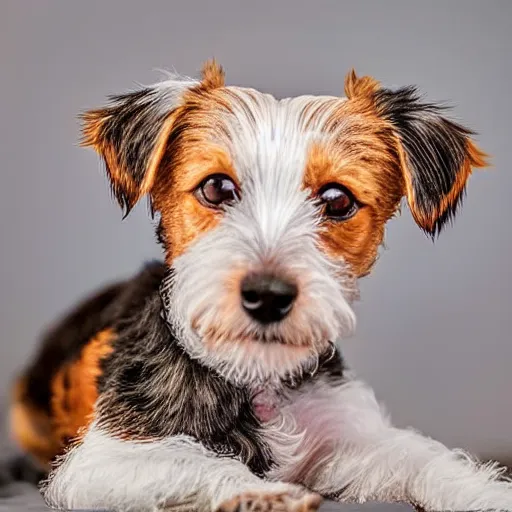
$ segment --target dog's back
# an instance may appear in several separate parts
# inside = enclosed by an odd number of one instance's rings
[[[110,343],[114,335],[116,324],[140,304],[160,283],[165,267],[159,263],[153,263],[146,266],[143,271],[132,279],[107,286],[81,303],[65,316],[45,335],[33,361],[15,382],[10,413],[10,426],[13,437],[23,451],[34,459],[41,468],[47,470],[52,460],[64,450],[68,443],[78,435],[81,428],[86,426],[98,394],[97,380],[101,373],[101,361],[111,350]]]

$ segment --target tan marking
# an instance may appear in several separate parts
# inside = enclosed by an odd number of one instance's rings
[[[161,219],[168,250],[165,261],[169,263],[185,251],[189,244],[202,234],[216,227],[222,216],[219,211],[206,207],[199,203],[193,192],[205,178],[212,174],[226,174],[239,186],[239,181],[230,156],[226,150],[211,141],[219,130],[218,118],[215,114],[219,108],[227,108],[228,102],[223,96],[221,90],[214,90],[209,93],[190,92],[185,103],[177,114],[175,128],[180,134],[165,156],[152,192],[152,198],[155,209],[161,213]],[[185,123],[186,129],[180,130]]]
[[[82,351],[79,359],[65,366],[57,373],[52,382],[51,388],[52,392],[52,413],[54,433],[55,438],[64,446],[78,435],[83,428],[87,426],[92,419],[95,403],[98,397],[97,380],[101,373],[100,363],[113,349],[112,345],[115,335],[111,328],[100,332],[88,342]]]
[[[310,190],[315,196],[324,185],[335,183],[345,186],[362,206],[356,215],[350,219],[340,222],[326,220],[320,235],[322,247],[334,259],[342,258],[349,263],[351,269],[358,278],[369,272],[376,259],[378,250],[384,235],[384,226],[396,211],[403,193],[403,181],[399,166],[398,155],[391,150],[386,138],[382,138],[382,129],[386,134],[386,126],[377,117],[373,120],[363,118],[357,114],[357,106],[345,101],[338,109],[335,115],[343,117],[344,121],[341,129],[337,129],[334,142],[322,144],[318,143],[311,146],[307,162],[304,179],[304,187]],[[389,136],[394,137],[388,128]]]
[[[175,119],[175,113],[170,113],[166,120],[165,120],[161,129],[152,154],[148,163],[148,168],[141,184],[135,195],[136,199],[134,200],[134,204],[142,197],[150,192],[155,182],[156,176],[166,149],[168,141]]]
[[[366,97],[368,98],[379,89],[380,85],[378,81],[372,77],[368,76],[358,77],[354,69],[353,69],[346,75],[344,89],[345,94],[348,99],[352,99],[356,97]]]

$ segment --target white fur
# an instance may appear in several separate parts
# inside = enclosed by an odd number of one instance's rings
[[[156,108],[163,113],[167,113],[174,109],[182,103],[183,96],[186,92],[200,83],[199,81],[191,78],[169,73],[167,78],[169,79],[150,86],[158,95],[158,99],[154,103],[154,108]]]
[[[337,494],[340,500],[362,502],[368,500],[411,502],[432,511],[512,510],[512,482],[503,478],[503,470],[495,465],[482,465],[460,450],[450,450],[441,443],[423,436],[416,431],[394,427],[378,403],[372,390],[361,381],[351,380],[344,384],[336,387],[318,381],[307,390],[293,393],[289,398],[289,404],[283,407],[281,416],[269,425],[268,438],[281,465],[271,475],[273,479],[300,483],[323,495]],[[292,439],[296,439],[291,453]]]
[[[263,481],[254,475],[239,461],[214,455],[189,437],[179,436],[157,442],[131,442],[113,438],[93,424],[80,445],[71,450],[64,461],[52,475],[43,490],[48,506],[68,510],[78,509],[143,512],[183,507],[200,512],[213,510],[224,501],[244,492],[265,492],[270,493],[287,492],[293,495],[301,494],[300,488],[288,484]]]
[[[460,451],[452,451],[438,442],[425,437],[414,431],[395,428],[383,412],[370,388],[360,381],[352,380],[335,387],[326,382],[317,381],[304,390],[291,392],[283,398],[279,415],[264,426],[266,440],[271,446],[277,464],[264,481],[255,476],[240,461],[213,454],[187,436],[178,436],[158,442],[130,442],[116,439],[101,431],[93,424],[80,445],[72,449],[51,477],[44,493],[49,506],[68,509],[100,508],[116,511],[145,511],[189,505],[200,511],[214,510],[221,502],[244,492],[287,492],[296,496],[302,493],[302,486],[324,495],[338,495],[339,500],[360,502],[371,500],[411,502],[433,511],[512,510],[512,483],[502,478],[503,470],[493,465],[481,465]]]

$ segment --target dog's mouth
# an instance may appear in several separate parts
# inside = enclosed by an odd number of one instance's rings
[[[279,349],[285,351],[290,349],[310,351],[328,346],[331,342],[328,336],[317,339],[308,339],[288,338],[272,332],[250,333],[238,333],[219,331],[216,329],[210,328],[202,332],[196,329],[197,334],[201,339],[203,344],[209,349],[214,350],[237,346],[245,346],[248,348],[257,346],[264,347],[274,350]]]
[[[327,329],[309,324],[303,330],[300,323],[281,323],[258,329],[229,323],[206,322],[201,318],[196,318],[190,325],[194,334],[196,344],[195,349],[200,351],[201,357],[206,358],[209,365],[216,365],[217,370],[231,378],[257,382],[292,376],[310,366],[314,368],[318,363],[318,358],[330,348],[332,336]]]
[[[283,337],[282,337],[271,334],[258,334],[254,335],[242,334],[229,334],[227,333],[221,336],[208,332],[200,335],[204,343],[212,347],[223,344],[234,343],[253,343],[267,345],[280,345],[285,346],[292,344]],[[296,346],[304,345],[306,344],[293,344]]]
[[[271,344],[283,344],[281,345],[289,344],[283,337],[277,336],[273,334],[260,334],[262,335],[248,336],[244,336],[240,339],[243,341],[250,341],[258,343]]]
[[[222,320],[218,318],[213,319],[210,314],[206,317],[197,315],[191,322],[190,326],[195,335],[205,349],[215,351],[233,350],[237,347],[246,347],[249,351],[258,348],[263,351],[265,347],[273,352],[280,349],[287,350],[292,348],[315,352],[324,348],[337,333],[335,329],[327,323],[325,325],[314,318],[308,320],[301,316],[263,325],[254,325],[254,322],[248,322],[244,316],[238,316],[234,311],[229,311]]]

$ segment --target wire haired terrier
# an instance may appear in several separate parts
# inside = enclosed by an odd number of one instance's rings
[[[336,343],[353,333],[358,279],[372,271],[387,223],[398,210],[404,196],[418,227],[435,237],[456,212],[473,168],[486,167],[485,156],[471,139],[473,132],[447,119],[441,106],[421,100],[414,86],[389,90],[370,77],[346,76],[345,97],[302,96],[280,100],[251,88],[225,86],[223,69],[212,60],[204,66],[201,80],[177,77],[112,98],[106,107],[83,114],[83,145],[93,147],[104,160],[114,195],[127,214],[141,197],[148,195],[152,213],[158,213],[157,235],[165,251],[165,263],[149,263],[136,277],[109,286],[81,304],[49,332],[33,362],[16,382],[11,410],[12,433],[20,445],[49,475],[41,487],[48,505],[65,509],[241,511],[311,511],[319,508],[322,498],[361,502],[367,500],[404,501],[427,510],[512,510],[512,484],[498,465],[485,464],[411,430],[394,427],[369,388],[346,367]]]

